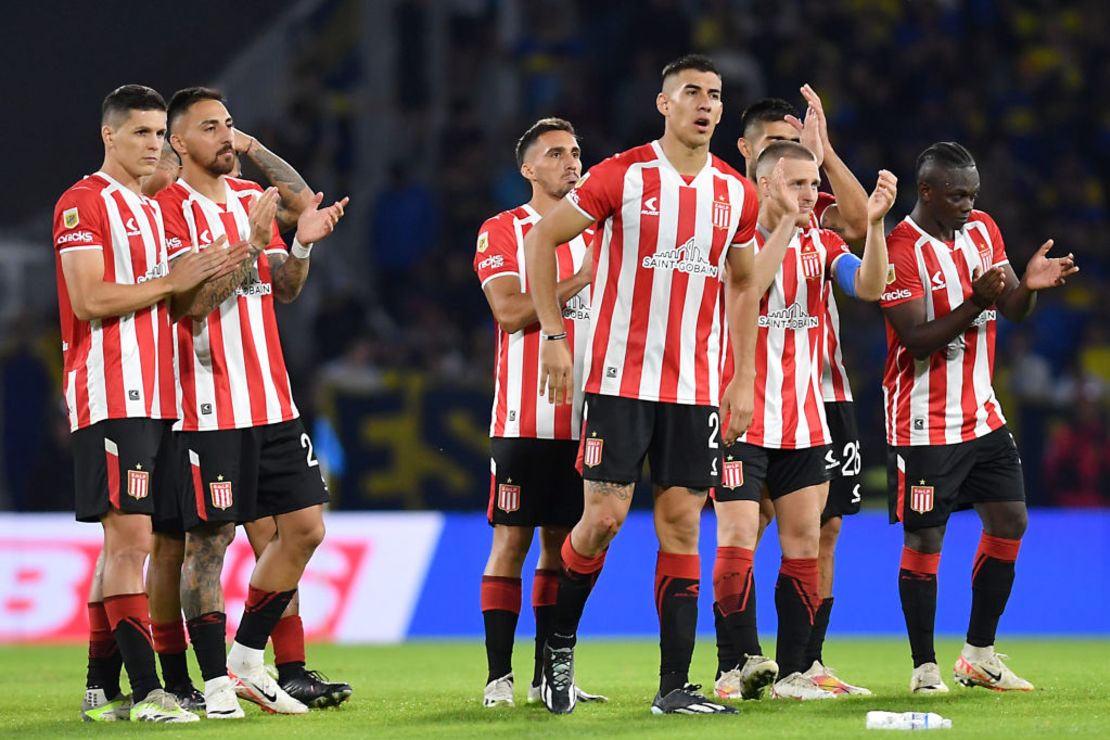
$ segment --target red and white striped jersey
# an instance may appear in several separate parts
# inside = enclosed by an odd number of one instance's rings
[[[101,171],[78,181],[62,195],[55,206],[53,231],[64,368],[63,385],[71,432],[110,418],[174,419],[177,415],[173,359],[173,339],[166,300],[128,315],[83,321],[74,314],[61,266],[61,255],[80,250],[99,250],[103,255],[104,281],[134,285],[169,273],[161,210],[157,202],[131,191]]]
[[[667,160],[658,141],[616,155],[594,166],[567,197],[580,212],[601,225],[591,310],[589,349],[585,371],[585,392],[659,402],[716,406],[719,402],[721,323],[719,304],[728,248],[752,246],[759,205],[753,184],[720,159],[708,154],[704,168],[693,178],[684,177]]]
[[[992,385],[996,324],[996,309],[984,310],[960,336],[925,360],[916,361],[887,321],[888,352],[884,372],[884,399],[888,443],[895,446],[952,444],[977,439],[1006,424]],[[984,212],[974,210],[969,220],[950,243],[928,236],[909,216],[887,236],[889,264],[886,290],[880,299],[883,309],[913,300],[924,300],[927,320],[934,320],[949,313],[972,296],[972,272],[1008,263],[1002,236],[994,220]]]
[[[853,400],[847,372],[844,364],[840,338],[840,319],[834,291],[830,290],[827,294],[825,339],[822,364],[823,370],[821,380],[822,395],[825,402],[844,402]],[[819,192],[817,202],[814,208],[811,224],[813,228],[820,228],[820,222],[826,209],[837,202],[835,196],[826,192]]]
[[[299,414],[292,400],[290,384],[284,361],[273,304],[273,287],[267,256],[274,253],[287,254],[275,222],[272,241],[258,258],[249,279],[202,321],[183,317],[176,326],[181,408],[181,420],[176,428],[186,431],[212,431],[259,426],[292,420]],[[227,235],[229,245],[247,240],[250,236],[249,209],[262,188],[254,182],[226,177],[225,203],[217,203],[196,191],[181,179],[157,195],[163,208],[170,259]]]
[[[788,246],[782,262],[769,289],[761,298],[755,359],[755,385],[753,418],[748,430],[739,440],[757,446],[775,449],[804,449],[831,443],[821,389],[827,294],[831,291],[835,261],[849,252],[847,245],[835,232],[809,228],[797,232]],[[732,379],[734,368],[730,342],[725,335],[722,391]],[[757,236],[757,249],[763,249],[765,236],[761,231]]]
[[[497,326],[494,398],[490,431],[490,437],[528,438],[574,440],[579,438],[583,400],[582,382],[589,318],[590,291],[588,286],[563,305],[564,324],[573,358],[574,392],[573,404],[556,406],[538,394],[541,332],[538,322],[511,334]],[[527,276],[525,266],[524,237],[541,216],[529,205],[503,212],[485,222],[479,231],[474,262],[474,268],[483,287],[494,278],[506,276],[518,280],[521,292],[527,292]],[[556,252],[558,280],[570,279],[582,265],[593,230],[588,228],[583,234],[558,247]]]

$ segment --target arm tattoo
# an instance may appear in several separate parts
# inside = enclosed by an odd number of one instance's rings
[[[281,302],[288,303],[297,298],[307,278],[310,264],[309,259],[288,258],[285,254],[267,254],[275,296]]]
[[[196,295],[189,313],[193,316],[206,317],[237,290],[249,276],[259,253],[251,246],[251,252],[233,273],[221,278],[203,283]]]
[[[180,594],[183,611],[187,619],[193,619],[207,613],[224,611],[223,593],[220,579],[226,550],[235,535],[235,526],[232,522],[219,525],[203,527],[189,532],[186,536],[185,556],[182,567]]]
[[[312,192],[305,181],[295,169],[281,158],[256,141],[246,156],[260,169],[271,184],[278,188],[281,199],[276,217],[281,231],[287,231],[295,226],[300,214],[308,204],[312,196]]]
[[[627,501],[632,498],[635,484],[631,483],[617,483],[605,481],[586,481],[586,488],[588,493],[603,495],[611,495],[622,501]]]

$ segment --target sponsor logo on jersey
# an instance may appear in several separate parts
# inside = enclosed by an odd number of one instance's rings
[[[656,195],[645,200],[641,211],[641,215],[655,217],[659,216],[658,203],[658,198]]]
[[[675,250],[665,250],[643,258],[642,267],[646,269],[675,270],[684,273],[696,275],[704,275],[715,279],[719,272],[719,267],[709,262],[707,253],[697,245],[695,236],[691,238]]]
[[[478,253],[484,253],[488,249],[489,243],[489,237],[488,232],[482,232],[478,235],[476,248]]]
[[[602,458],[604,442],[602,438],[592,437],[585,440],[583,455],[583,462],[586,467],[595,467],[600,464]]]
[[[91,244],[94,240],[94,236],[91,232],[82,230],[67,233],[62,235],[57,238],[56,243],[59,246],[70,244]]]
[[[519,485],[514,485],[506,483],[498,485],[498,508],[505,512],[509,513],[517,511],[520,505],[521,489]]]
[[[972,322],[972,326],[979,328],[983,327],[987,324],[996,320],[997,314],[996,309],[988,309],[981,312]]]
[[[743,470],[743,463],[739,460],[727,460],[723,463],[722,470],[722,487],[732,490],[741,487],[744,481]]]
[[[70,229],[74,228],[80,223],[78,207],[74,207],[66,210],[63,213],[63,224],[65,228]]]
[[[583,291],[571,297],[563,307],[562,314],[564,319],[581,320],[589,319],[589,303],[585,296],[585,291]]]
[[[129,496],[137,500],[145,499],[149,494],[149,472],[141,469],[128,470],[128,479],[127,492]]]
[[[769,312],[765,315],[761,315],[758,320],[758,326],[762,328],[770,328],[800,330],[816,329],[820,323],[819,317],[809,315],[807,311],[797,302],[786,308]]]
[[[927,513],[933,510],[935,501],[934,490],[934,486],[919,485],[911,486],[910,505],[910,509],[915,512],[921,514]]]
[[[174,236],[167,239],[166,242],[167,248],[172,249],[176,249],[181,248],[183,244],[182,240],[178,237]]]
[[[212,243],[212,239],[209,229],[204,229],[199,236],[199,241],[200,245],[206,245]]]
[[[731,222],[731,206],[724,194],[718,196],[718,200],[713,203],[712,212],[712,223],[714,228],[723,229],[728,229]]]
[[[152,279],[163,277],[169,272],[167,263],[159,263],[150,269],[143,275],[136,278],[136,283],[140,284]]]
[[[225,510],[231,506],[233,502],[232,487],[232,482],[228,481],[219,480],[210,483],[210,491],[212,506],[217,509]]]
[[[503,267],[504,263],[504,257],[501,255],[492,255],[481,261],[478,265],[478,270],[495,269]],[[483,251],[480,247],[479,251]]]
[[[910,290],[905,288],[886,292],[881,295],[881,301],[891,301],[911,298],[912,294]]]

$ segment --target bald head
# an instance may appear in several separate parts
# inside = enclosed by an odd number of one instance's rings
[[[813,153],[802,144],[792,141],[781,140],[772,142],[764,148],[757,161],[756,168],[756,177],[760,179],[769,177],[779,159],[808,161],[816,163],[816,159]]]

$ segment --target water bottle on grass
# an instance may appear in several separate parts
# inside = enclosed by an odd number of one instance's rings
[[[901,730],[914,730],[947,729],[951,728],[952,722],[933,712],[904,712],[868,711],[866,721],[866,729]]]

